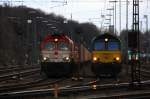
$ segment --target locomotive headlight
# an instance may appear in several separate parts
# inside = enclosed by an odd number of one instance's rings
[[[69,57],[64,58],[68,61],[69,59]]]
[[[116,60],[119,61],[121,59],[118,57],[116,57]]]
[[[108,38],[105,38],[105,42],[108,42]]]
[[[71,59],[69,57],[65,57],[64,59],[65,61],[69,61]]]
[[[97,57],[93,57],[93,61],[97,61]]]
[[[46,60],[48,58],[44,57],[43,60]]]
[[[46,61],[47,59],[47,57],[44,57],[43,60]]]
[[[56,42],[59,40],[56,38],[53,40]]]

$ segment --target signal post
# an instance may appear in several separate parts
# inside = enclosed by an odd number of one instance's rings
[[[139,31],[139,0],[133,0],[133,26],[132,31],[128,32],[128,47],[130,50],[130,55],[131,55],[129,60],[131,67],[131,86],[135,88],[135,87],[138,83],[139,86],[141,83],[141,78],[140,76],[141,72],[140,67],[141,69],[140,60],[140,46]]]

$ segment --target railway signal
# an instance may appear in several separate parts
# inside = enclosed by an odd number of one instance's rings
[[[137,34],[139,34],[135,31],[129,31],[128,34],[128,48],[132,49],[136,49],[138,44],[137,39]]]

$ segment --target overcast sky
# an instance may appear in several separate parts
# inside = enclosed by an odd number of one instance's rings
[[[17,1],[12,3],[12,5],[20,5],[22,4],[30,7],[37,8],[38,8],[44,11],[45,12],[50,13],[52,12],[58,15],[61,15],[68,19],[71,19],[71,15],[72,15],[72,19],[77,21],[81,23],[84,22],[92,22],[100,28],[102,23],[102,26],[108,26],[108,24],[104,24],[109,22],[108,20],[104,20],[109,18],[109,16],[105,16],[105,19],[103,19],[101,15],[105,15],[110,14],[109,8],[113,8],[114,4],[115,3],[111,3],[108,1],[115,1],[113,0],[17,0]],[[142,25],[140,25],[140,29],[142,29],[142,31],[145,31],[145,20],[144,15],[148,15],[148,18],[150,19],[150,0],[142,0],[144,1],[140,2],[140,21],[142,21]],[[121,0],[121,21],[121,29],[125,29],[126,27],[126,0]],[[129,0],[129,28],[131,28],[132,20],[132,0]],[[119,2],[117,2],[116,5],[116,9],[117,21],[116,19],[117,27],[116,25],[118,32],[119,30]],[[112,19],[111,23],[113,23],[113,17],[110,18]],[[113,14],[113,10],[112,9],[111,14]],[[24,2],[18,2],[18,1],[23,1]],[[14,0],[10,0],[11,1],[16,1]],[[150,24],[150,20],[149,20],[149,24]],[[9,1],[7,0],[4,1]],[[120,0],[116,0],[118,1]],[[148,26],[150,27],[150,25]]]

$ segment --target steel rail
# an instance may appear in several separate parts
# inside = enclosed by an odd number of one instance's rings
[[[48,89],[34,90],[22,91],[14,92],[0,93],[0,97],[14,97],[21,96],[36,95],[38,94],[43,95],[41,94],[53,95],[53,92],[57,89],[53,88]],[[87,86],[69,87],[62,87],[58,88],[59,94],[70,93],[78,92],[79,93],[81,92],[93,90],[92,86],[91,85],[87,85]],[[128,88],[130,84],[131,83],[120,83],[116,84],[110,84],[96,85],[96,89],[95,90],[111,89],[115,89]],[[147,90],[143,92],[137,92],[139,93],[134,92],[130,93],[131,92],[127,93],[121,93],[117,94],[109,95],[109,97],[112,97],[116,96],[114,97],[120,96],[118,97],[125,96],[130,96],[140,94],[138,95],[142,94],[140,95],[145,94],[150,94],[150,90]],[[147,81],[143,81],[140,83],[146,86],[148,86],[146,85],[150,86],[150,82],[149,80]],[[134,82],[137,84],[138,84],[138,82]]]
[[[36,72],[37,74],[37,71],[40,71],[39,67],[38,69],[34,69],[22,71],[18,71],[11,73],[10,73],[6,75],[1,75],[0,77],[0,81],[8,80],[9,79],[13,77],[13,76],[17,76],[20,75],[18,76],[23,75],[30,73]]]
[[[53,85],[54,84],[62,81],[67,79],[69,78],[59,78],[61,79],[54,80],[42,79],[38,79],[33,81],[27,82],[22,83],[11,86],[1,86],[0,88],[0,92],[13,91],[17,90],[21,90],[29,88],[37,87],[38,85],[38,87],[41,86],[46,86]],[[45,81],[47,82],[44,82]]]
[[[40,64],[33,64],[32,66],[27,64],[23,64],[25,65],[14,65],[2,66],[0,64],[0,70],[7,69],[17,68],[21,66],[24,67],[22,66],[27,67],[36,67]]]
[[[0,75],[5,74],[9,72],[11,72],[23,70],[32,69],[37,68],[41,68],[38,66],[22,66],[20,65],[18,66],[19,65],[11,67],[0,68]]]

